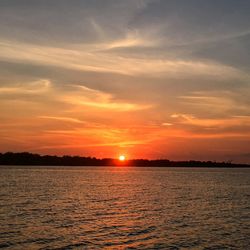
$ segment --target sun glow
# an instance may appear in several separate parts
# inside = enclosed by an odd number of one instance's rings
[[[124,155],[120,155],[119,158],[120,161],[125,161],[126,157]]]

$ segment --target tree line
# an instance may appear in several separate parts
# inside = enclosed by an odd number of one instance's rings
[[[246,164],[237,164],[229,162],[223,162],[201,161],[172,161],[165,159],[147,160],[149,159],[137,159],[127,160],[123,162],[116,159],[108,158],[100,159],[93,157],[72,156],[66,155],[62,156],[48,155],[42,155],[25,152],[17,153],[9,152],[4,153],[0,153],[0,165],[16,165],[39,166],[117,166],[121,165],[127,166],[150,167],[210,167],[208,168],[217,167],[225,167],[229,168],[236,167],[250,167],[250,165]]]

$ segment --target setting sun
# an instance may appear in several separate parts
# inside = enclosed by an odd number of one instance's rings
[[[123,155],[120,155],[119,158],[120,161],[123,161],[127,158]]]

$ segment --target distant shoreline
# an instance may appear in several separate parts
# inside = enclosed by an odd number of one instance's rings
[[[94,166],[99,167],[116,166],[139,167],[168,167],[207,168],[250,168],[250,164],[240,164],[228,162],[197,161],[192,160],[188,161],[172,161],[165,159],[147,160],[149,159],[135,159],[127,160],[122,162],[117,159],[108,158],[100,159],[93,157],[69,156],[58,156],[44,155],[34,154],[26,152],[16,153],[9,152],[5,153],[0,153],[0,165],[5,166],[56,166],[62,166],[68,167],[72,166],[83,167],[89,167]]]

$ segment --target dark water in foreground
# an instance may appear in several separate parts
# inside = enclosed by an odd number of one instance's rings
[[[91,167],[80,168],[36,167],[29,169],[13,167],[9,169],[0,167],[0,248],[9,249],[172,249],[250,249],[250,169],[187,169],[145,168],[107,167],[99,168]]]

